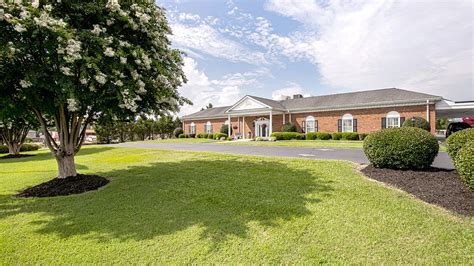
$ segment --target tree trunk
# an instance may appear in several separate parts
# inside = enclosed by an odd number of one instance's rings
[[[66,155],[62,156],[58,154],[56,157],[57,162],[58,166],[58,178],[64,178],[77,175],[74,159],[74,155]]]
[[[20,154],[20,147],[22,146],[17,143],[7,143],[8,148],[9,152],[10,155],[14,155],[16,156]]]

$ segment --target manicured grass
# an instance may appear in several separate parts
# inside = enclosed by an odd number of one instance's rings
[[[218,142],[219,144],[236,145],[266,146],[279,146],[302,147],[309,147],[332,148],[342,148],[363,149],[363,141],[358,141],[336,140],[289,140],[285,141],[281,140],[279,141],[254,141],[240,142],[232,141]],[[446,151],[445,145],[440,145],[440,151]]]
[[[235,141],[219,142],[219,144],[238,145],[264,146],[281,146],[302,147],[313,147],[336,148],[354,148],[361,149],[363,146],[363,141],[357,141],[335,140],[282,140],[278,141],[257,141],[237,142]]]
[[[170,143],[204,143],[219,142],[216,140],[201,138],[173,138],[171,139],[154,140],[150,140],[153,142]]]
[[[76,159],[80,173],[98,174],[111,178],[111,183],[102,189],[79,195],[52,198],[24,199],[12,197],[16,191],[45,181],[55,175],[55,162],[47,151],[36,152],[39,156],[0,161],[0,264],[109,264],[216,263],[289,263],[412,264],[430,263],[441,264],[467,264],[473,262],[474,238],[474,219],[455,215],[438,207],[422,203],[407,194],[368,180],[356,172],[352,164],[340,161],[325,161],[167,151],[148,149],[97,147],[84,147]]]

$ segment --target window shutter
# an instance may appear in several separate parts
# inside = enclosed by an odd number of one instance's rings
[[[302,132],[305,133],[306,129],[306,121],[302,121]]]
[[[401,128],[405,120],[405,117],[400,117],[400,126]]]
[[[358,132],[357,127],[357,119],[353,119],[353,132]]]
[[[315,120],[315,132],[318,132],[318,120]]]
[[[342,132],[342,119],[338,119],[338,132]]]
[[[386,122],[386,118],[384,117],[382,118],[381,119],[381,128],[384,129],[387,127]]]

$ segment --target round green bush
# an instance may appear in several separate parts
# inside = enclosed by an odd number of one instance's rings
[[[359,133],[359,140],[364,140],[368,135],[368,133]]]
[[[408,127],[406,128],[393,128],[385,129],[369,134],[365,139],[363,145],[365,154],[369,160],[375,167],[380,168],[405,169],[411,169],[415,170],[429,168],[438,153],[439,147],[438,142],[435,137],[428,132],[418,128]]]
[[[40,149],[41,146],[37,144],[27,143],[25,143],[21,145],[20,150],[21,152],[30,151],[35,151],[39,149]]]
[[[310,133],[306,133],[305,139],[308,140],[316,140],[317,138],[317,133],[313,132],[308,132]]]
[[[222,138],[227,138],[227,134],[223,133],[214,133],[214,139],[216,140],[220,140]]]
[[[0,145],[0,154],[4,154],[9,152],[9,150],[7,146],[5,145]]]
[[[318,132],[317,135],[317,139],[323,140],[327,140],[331,139],[331,135],[330,133],[322,132]]]
[[[293,123],[287,123],[282,126],[282,130],[280,131],[285,132],[297,132],[297,128],[295,124]]]
[[[211,133],[210,134],[206,134],[206,138],[209,139],[214,139],[214,135],[216,134]]]
[[[187,134],[184,134],[182,133],[178,135],[178,138],[187,138]]]
[[[179,138],[179,135],[184,133],[182,128],[180,127],[176,127],[178,128],[174,129],[173,134],[174,137]]]
[[[336,133],[332,133],[331,136],[333,140],[340,140],[342,137],[342,133],[340,132],[334,132]]]
[[[342,139],[347,140],[358,140],[359,138],[359,134],[356,132],[343,132],[345,133],[341,133],[342,137]]]
[[[427,131],[430,131],[431,128],[429,122],[423,118],[421,117],[410,117],[406,119],[402,125],[402,127],[414,127],[423,129]]]
[[[469,141],[462,146],[457,153],[457,157],[454,163],[458,172],[460,175],[464,183],[472,190],[474,190],[474,141]]]
[[[464,144],[470,141],[474,141],[474,128],[469,128],[454,133],[448,137],[446,141],[447,147],[447,151],[450,156],[454,162],[456,160],[456,156],[460,148],[464,146]]]

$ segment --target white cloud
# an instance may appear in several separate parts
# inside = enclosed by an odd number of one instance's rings
[[[304,96],[304,97],[308,97],[312,95],[311,94],[303,89],[299,84],[292,82],[288,82],[286,87],[276,90],[275,89],[272,93],[272,99],[275,100],[284,100],[288,97],[291,97],[296,94],[300,94]]]
[[[251,85],[254,86],[259,86],[258,82],[255,78],[261,73],[259,68],[254,72],[236,73],[228,74],[219,79],[210,79],[203,71],[199,70],[197,61],[189,57],[185,57],[183,69],[188,80],[186,84],[179,89],[181,95],[189,99],[193,102],[193,106],[187,105],[183,107],[178,115],[184,115],[193,113],[198,111],[209,103],[212,103],[215,107],[231,105],[243,97],[241,90],[243,86]]]
[[[379,1],[356,2],[352,1],[329,1],[323,6],[311,1],[273,0],[264,5],[268,9],[303,23],[304,28],[287,36],[273,36],[273,43],[280,54],[295,60],[305,59],[316,65],[325,83],[340,90],[361,90],[385,87],[398,87],[426,92],[460,100],[474,99],[472,52],[473,48],[472,29],[473,19],[472,2],[464,0],[448,1]]]

